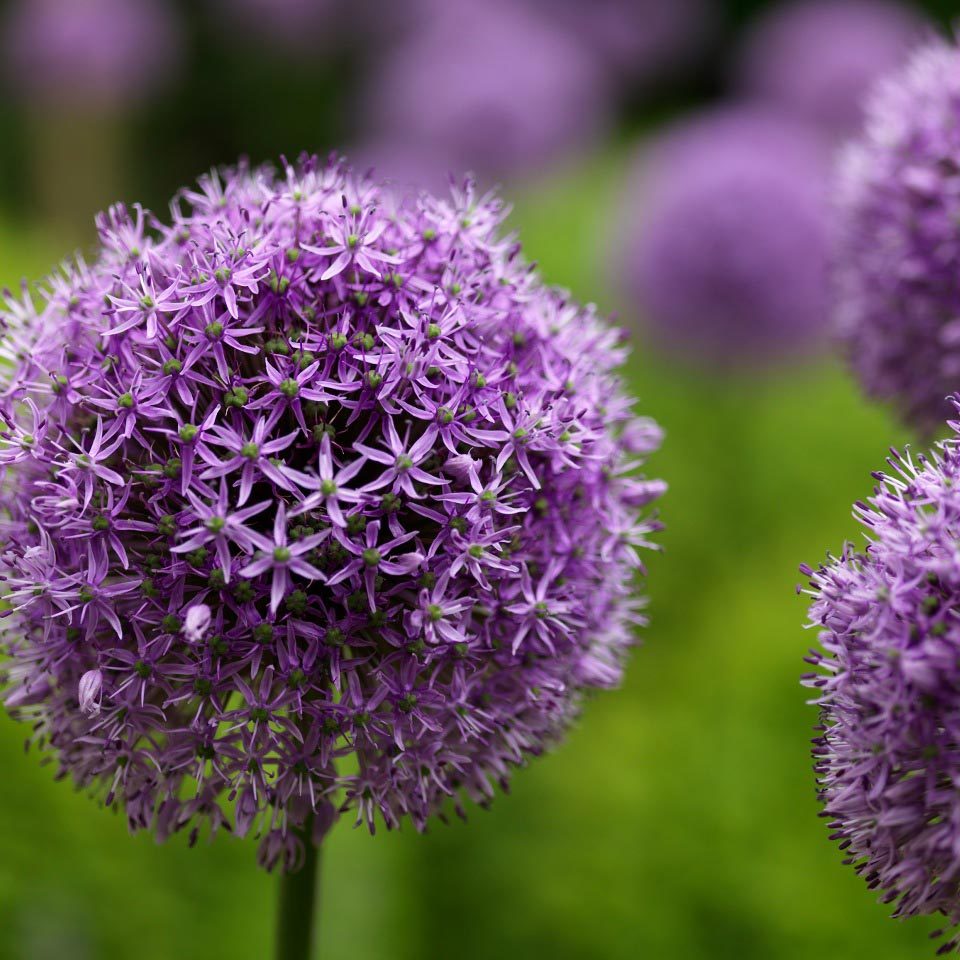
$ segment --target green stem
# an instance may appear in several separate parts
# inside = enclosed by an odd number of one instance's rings
[[[276,960],[312,960],[314,954],[316,925],[318,881],[320,850],[311,840],[312,824],[308,822],[301,835],[305,848],[305,858],[302,868],[295,873],[285,872],[280,876],[279,899],[277,926]]]

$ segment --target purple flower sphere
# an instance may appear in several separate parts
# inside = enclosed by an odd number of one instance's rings
[[[339,0],[211,0],[211,5],[221,24],[227,24],[259,42],[267,41],[281,50],[302,55],[316,54],[318,47],[326,49],[330,48],[329,38],[343,32],[344,24],[336,22],[346,19],[346,11]]]
[[[607,124],[609,95],[602,67],[575,38],[519,5],[489,0],[481,5],[470,4],[469,18],[456,3],[425,18],[380,66],[366,95],[367,140],[377,145],[390,171],[389,152],[382,145],[395,144],[405,172],[419,170],[418,180],[432,183],[455,170],[471,169],[486,177],[506,177],[537,173],[591,143]]]
[[[874,81],[903,64],[912,46],[923,36],[926,26],[914,10],[888,0],[795,0],[762,16],[748,36],[739,67],[742,91],[821,127],[829,135],[842,137],[857,131],[863,119],[863,102]]]
[[[551,0],[525,0],[539,14],[560,24],[600,60],[604,67],[623,81],[641,85],[654,82],[690,60],[703,46],[715,26],[716,10],[709,0]]]
[[[929,456],[895,456],[889,460],[893,472],[873,474],[880,484],[866,503],[856,503],[855,515],[866,531],[868,546],[860,553],[850,545],[815,571],[801,567],[811,579],[810,624],[818,629],[822,650],[812,652],[809,661],[820,670],[804,679],[817,693],[822,720],[813,752],[824,814],[849,863],[902,916],[943,913],[953,925],[960,922],[960,822],[957,815],[957,787],[960,781],[960,557],[957,532],[960,526],[960,440],[955,435]],[[959,945],[955,938],[941,950],[946,953]]]
[[[237,169],[209,176],[174,200],[170,226],[119,206],[99,220],[101,246],[95,260],[68,265],[42,290],[42,303],[10,297],[3,316],[10,370],[2,393],[3,573],[10,610],[2,638],[10,660],[7,704],[33,722],[39,742],[56,753],[62,774],[124,805],[132,828],[151,828],[160,836],[204,822],[262,836],[261,862],[295,865],[301,848],[294,831],[313,811],[322,830],[336,808],[393,828],[407,816],[417,828],[465,796],[485,804],[516,765],[544,750],[570,722],[585,690],[616,684],[640,609],[631,581],[656,520],[645,513],[664,485],[638,477],[636,468],[661,439],[653,422],[635,419],[614,369],[625,356],[616,332],[563,293],[543,286],[501,226],[503,205],[466,185],[445,201],[425,195],[398,201],[342,166],[305,160],[282,171]]]
[[[63,105],[121,106],[145,98],[169,78],[179,53],[179,31],[169,8],[162,0],[17,0],[4,23],[5,68],[13,86],[30,99]]]
[[[960,386],[960,151],[960,51],[954,44],[939,40],[917,52],[905,69],[880,85],[870,103],[866,134],[844,154],[836,191],[837,233],[834,253],[836,281],[836,323],[852,366],[869,396],[893,402],[906,421],[925,432],[939,427],[951,410],[945,398]]]
[[[620,264],[625,288],[653,337],[668,350],[698,362],[727,367],[782,357],[811,349],[818,343],[827,318],[825,163],[822,142],[805,127],[758,110],[728,110],[692,120],[672,132],[642,159],[635,196],[628,200]]]

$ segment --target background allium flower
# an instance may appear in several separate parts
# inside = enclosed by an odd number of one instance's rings
[[[209,0],[221,27],[235,28],[261,43],[265,40],[285,51],[304,54],[315,54],[319,49],[328,50],[330,37],[343,32],[343,24],[338,22],[346,17],[349,5],[339,0]]]
[[[625,207],[623,246],[618,264],[626,291],[635,299],[640,317],[661,345],[686,357],[713,364],[734,365],[811,350],[826,323],[826,243],[825,160],[821,142],[808,128],[761,111],[731,109],[681,124],[642,158],[634,194]]]
[[[622,81],[641,85],[654,82],[683,65],[688,65],[692,55],[697,53],[715,26],[716,12],[712,4],[703,0],[592,0],[588,3],[578,0],[525,0],[539,14],[560,24],[601,61],[602,65]]]
[[[852,364],[866,391],[877,399],[893,401],[905,419],[922,430],[936,429],[950,412],[945,397],[957,389],[960,371],[960,236],[956,227],[960,219],[960,52],[955,45],[938,40],[917,52],[904,70],[879,86],[870,103],[865,137],[845,154],[837,187],[838,224],[836,246],[837,325]]]
[[[5,68],[12,86],[31,99],[63,105],[90,104],[115,106],[137,101],[153,92],[168,78],[179,54],[179,33],[170,7],[161,0],[17,0],[8,12],[4,26]]]
[[[504,208],[468,184],[446,201],[424,196],[397,204],[340,165],[305,161],[280,173],[242,168],[209,176],[174,201],[170,226],[119,206],[100,218],[101,249],[92,263],[74,263],[52,278],[37,309],[30,298],[10,299],[4,314],[11,371],[0,400],[4,420],[2,560],[10,612],[2,638],[12,663],[7,705],[25,711],[66,774],[124,804],[131,826],[168,833],[204,821],[262,835],[261,862],[295,864],[299,843],[292,830],[313,810],[328,825],[333,804],[392,827],[408,816],[418,828],[461,794],[486,803],[512,767],[548,746],[575,714],[583,689],[615,684],[640,611],[630,582],[655,521],[642,517],[663,486],[632,471],[660,441],[654,423],[634,420],[614,370],[624,355],[616,333],[560,292],[544,287],[500,228]]]
[[[801,568],[811,579],[810,623],[818,629],[822,652],[813,650],[809,661],[821,670],[804,681],[817,691],[822,727],[813,751],[824,814],[850,865],[895,908],[896,917],[943,912],[953,924],[960,922],[960,825],[957,812],[957,785],[960,780],[960,561],[957,532],[960,521],[960,440],[954,436],[929,457],[894,456],[889,462],[894,472],[874,474],[880,484],[866,503],[856,503],[855,516],[865,528],[869,542],[863,553],[850,546],[816,570]],[[944,953],[959,943],[955,939],[944,946]]]
[[[589,143],[605,128],[609,111],[609,96],[604,70],[589,51],[559,27],[517,5],[491,0],[483,3],[428,5],[429,14],[379,66],[366,93],[367,140],[378,145],[383,167],[392,174],[387,145],[394,144],[402,158],[401,176],[416,170],[420,181],[435,182],[456,170],[471,169],[488,178],[536,173]]]
[[[739,67],[742,92],[813,123],[832,136],[845,137],[858,129],[863,119],[863,102],[874,81],[903,64],[912,46],[922,38],[926,27],[917,12],[890,0],[794,0],[786,5],[774,7],[757,22],[747,38]]]

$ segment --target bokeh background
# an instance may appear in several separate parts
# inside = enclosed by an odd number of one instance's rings
[[[511,223],[548,279],[601,306],[632,332],[635,351],[625,374],[642,407],[665,427],[668,440],[650,470],[669,481],[662,554],[650,559],[651,622],[622,689],[589,702],[564,748],[515,775],[511,794],[463,824],[375,836],[341,822],[323,851],[321,954],[363,960],[529,958],[892,959],[927,955],[929,923],[894,923],[841,860],[817,814],[807,745],[816,716],[797,680],[812,635],[804,632],[805,603],[794,595],[798,567],[857,534],[849,504],[866,494],[889,446],[912,440],[887,412],[868,403],[820,336],[771,358],[734,339],[751,363],[665,346],[633,289],[628,238],[644,225],[643,159],[673,121],[748,98],[759,22],[775,5],[757,0],[403,0],[8,0],[0,5],[3,72],[0,99],[0,283],[40,277],[65,255],[94,243],[93,213],[111,200],[141,201],[162,215],[173,190],[213,166],[246,154],[254,161],[341,148],[398,180],[442,186],[445,171],[473,168],[515,204]],[[0,960],[268,957],[273,937],[275,879],[256,869],[252,844],[227,838],[189,851],[181,838],[160,847],[61,782],[22,750],[26,732],[3,715],[0,729]],[[954,4],[945,0],[897,9],[922,29],[947,28]],[[822,122],[825,151],[834,152],[852,123],[843,115]],[[868,31],[837,38],[840,62],[854,62]],[[776,112],[802,112],[782,101]]]

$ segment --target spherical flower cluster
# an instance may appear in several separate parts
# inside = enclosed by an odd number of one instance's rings
[[[816,691],[822,719],[813,752],[824,814],[850,865],[895,908],[895,916],[944,913],[954,925],[960,921],[960,824],[957,801],[960,765],[960,439],[954,437],[929,456],[895,456],[889,461],[894,472],[874,474],[880,484],[866,503],[857,503],[854,514],[866,529],[869,542],[862,554],[850,546],[816,570],[801,568],[811,579],[811,624],[818,629],[822,650],[812,651],[809,661],[820,670],[804,679]],[[942,949],[947,953],[960,944],[955,938]]]
[[[341,0],[211,0],[212,11],[223,27],[238,28],[237,32],[261,43],[265,41],[284,52],[304,55],[315,55],[319,47],[326,49],[332,46],[324,41],[331,36],[342,40],[342,25],[336,22],[345,18],[346,12]]]
[[[945,398],[957,389],[960,373],[960,295],[960,128],[956,120],[960,106],[960,51],[954,44],[939,40],[917,52],[902,73],[881,84],[869,106],[866,135],[845,154],[837,189],[836,288],[836,322],[851,364],[869,395],[894,402],[906,421],[927,432],[941,425],[950,412]]]
[[[635,419],[613,368],[625,357],[617,333],[561,292],[545,287],[522,259],[515,239],[500,233],[503,205],[466,184],[446,200],[423,196],[398,200],[340,164],[304,160],[280,173],[242,168],[211,175],[173,201],[170,225],[118,206],[99,219],[101,246],[94,262],[67,265],[35,300],[10,298],[3,313],[9,370],[1,395],[2,567],[8,610],[1,639],[10,661],[6,704],[35,724],[36,738],[57,754],[62,774],[123,804],[132,828],[151,828],[161,838],[183,827],[227,825],[262,836],[261,862],[294,865],[301,847],[296,831],[313,814],[321,831],[337,809],[394,827],[407,816],[417,828],[465,796],[485,804],[513,767],[548,747],[574,715],[584,690],[617,683],[633,626],[643,620],[631,581],[655,521],[645,509],[663,490],[635,470],[661,438],[653,422]]]
[[[114,108],[145,98],[169,78],[179,54],[179,31],[168,5],[160,0],[16,0],[4,23],[5,68],[13,87],[30,99],[62,106],[106,106]]]
[[[698,118],[669,133],[641,162],[634,196],[626,206],[620,269],[624,289],[635,301],[640,318],[661,345],[687,360],[723,367],[763,362],[809,350],[818,344],[827,320],[827,243],[826,162],[819,138],[807,128],[763,111],[732,109]]]
[[[888,0],[795,0],[784,6],[777,6],[759,20],[749,34],[739,63],[740,82],[743,92],[820,127],[825,133],[833,137],[846,137],[859,129],[863,119],[863,103],[872,85],[881,77],[901,66],[924,33],[924,23],[914,10]]]
[[[372,151],[389,173],[419,183],[443,183],[453,170],[470,169],[486,179],[537,174],[594,140],[607,127],[609,98],[604,71],[593,55],[565,31],[519,4],[495,0],[467,4],[468,16],[457,2],[440,4],[428,3],[431,15],[373,71],[363,110]]]
[[[702,0],[591,0],[590,4],[577,0],[525,0],[541,15],[553,19],[564,27],[601,61],[620,81],[641,85],[655,82],[697,54],[716,25],[716,11],[713,4]]]

